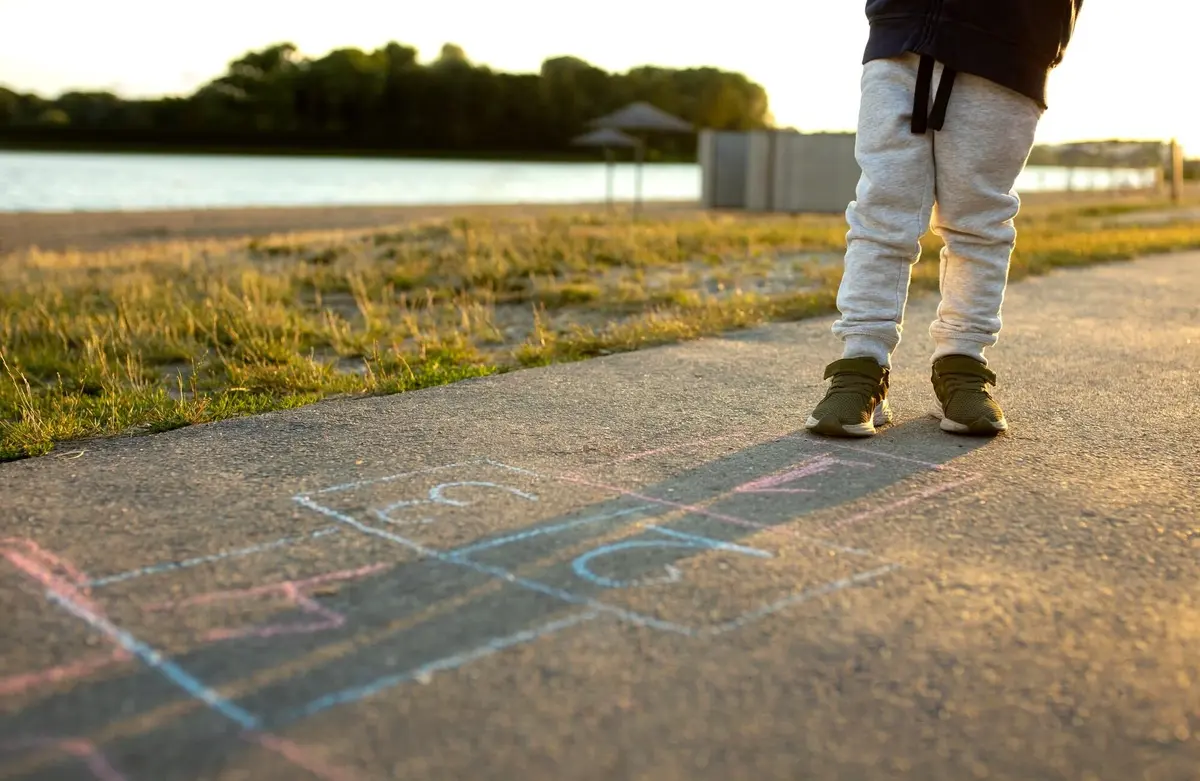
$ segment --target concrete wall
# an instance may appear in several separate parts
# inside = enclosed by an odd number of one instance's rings
[[[779,177],[778,164],[778,153],[782,140],[789,136],[798,134],[787,131],[752,131],[747,133],[746,182],[745,208],[751,211],[768,212],[775,211],[778,193],[775,184]]]
[[[698,156],[702,170],[702,202],[705,208],[744,208],[746,195],[747,157],[748,139],[745,133],[725,131],[702,130],[699,136]]]
[[[853,198],[860,172],[854,157],[854,133],[802,134],[792,130],[767,130],[746,132],[702,131],[700,139],[703,203],[707,208],[740,208],[763,212],[842,212]]]
[[[780,136],[776,154],[774,189],[774,210],[789,212],[843,212],[854,198],[860,170],[854,156],[855,135],[850,133],[835,134],[789,134]]]

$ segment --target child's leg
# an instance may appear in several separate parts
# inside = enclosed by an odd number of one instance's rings
[[[871,61],[864,66],[855,155],[862,171],[854,200],[846,211],[849,227],[843,277],[836,302],[842,316],[833,326],[834,333],[845,341],[843,358],[868,357],[887,367],[891,354],[899,342],[913,263],[920,257],[920,237],[928,230],[934,195],[933,133],[913,135],[911,123],[919,57],[912,55],[902,58]]]
[[[966,74],[957,74],[943,128],[934,135],[937,204],[932,227],[945,243],[940,262],[941,301],[936,321],[929,328],[935,342],[934,360],[949,355],[966,355],[985,362],[983,349],[996,343],[1001,326],[1001,310],[1016,233],[1013,223],[1020,204],[1013,187],[1031,152],[1042,109],[1032,100],[987,80]]]

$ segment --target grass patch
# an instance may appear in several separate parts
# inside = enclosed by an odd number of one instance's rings
[[[92,253],[23,251],[0,258],[0,460],[42,455],[59,443],[106,436],[140,434],[309,404],[331,396],[398,393],[529,366],[581,359],[834,312],[845,226],[841,216],[725,215],[673,212],[632,224],[626,217],[592,213],[525,219],[453,218],[358,232],[327,232],[223,241],[168,242]],[[1019,240],[1011,271],[1012,280],[1053,269],[1200,246],[1200,224],[1181,222],[1133,228],[1110,218],[1170,208],[1158,201],[1142,199],[1029,209],[1019,219]],[[939,241],[929,236],[914,274],[914,289],[936,289]]]

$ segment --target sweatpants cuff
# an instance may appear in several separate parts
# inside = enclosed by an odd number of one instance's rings
[[[971,357],[986,365],[987,361],[984,355],[985,344],[978,341],[968,340],[946,340],[940,339],[936,341],[935,348],[931,360],[935,361],[941,358],[952,355],[961,355]]]
[[[844,338],[843,358],[851,358],[868,357],[885,367],[890,367],[891,348],[886,342],[871,336],[860,334],[847,334]]]

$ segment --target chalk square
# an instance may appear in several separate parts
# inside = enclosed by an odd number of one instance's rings
[[[763,525],[778,525],[840,508],[849,498],[890,495],[899,484],[930,471],[930,467],[864,453],[841,451],[830,447],[820,448],[808,442],[775,442],[763,447],[754,461],[732,458],[700,463],[665,477],[663,462],[676,454],[655,454],[608,469],[603,476],[578,475],[567,478],[572,484],[609,491],[611,496],[641,498],[679,509],[702,506]]]
[[[651,525],[639,539],[645,546],[616,552],[610,556],[596,555],[585,563],[592,574],[608,578],[612,583],[602,598],[606,603],[652,619],[689,626],[697,634],[725,632],[801,603],[869,582],[898,568],[866,551],[841,547],[796,534],[788,526],[758,530],[734,526],[704,515],[686,514],[658,525]],[[631,587],[621,587],[623,566],[633,577]]]
[[[363,626],[344,648],[326,644],[292,655],[290,663],[303,673],[270,682],[239,699],[237,704],[262,715],[265,723],[275,728],[310,717],[328,709],[348,706],[371,698],[394,687],[427,682],[437,673],[447,672],[500,651],[526,644],[560,629],[583,623],[591,614],[587,610],[507,583],[479,591],[475,597],[449,610],[414,614],[411,621],[396,619]]]
[[[785,530],[752,530],[723,523],[704,516],[669,512],[669,508],[643,506],[625,514],[585,517],[462,549],[460,555],[487,566],[503,568],[583,603],[601,604],[628,621],[692,635],[724,631],[807,599],[871,580],[895,568],[863,551],[850,550],[787,534]]]
[[[423,627],[437,626],[452,645],[464,640],[456,622],[468,615],[470,625],[484,627],[488,604],[503,598],[515,605],[526,605],[529,595],[523,590],[439,559],[423,558],[396,564],[378,563],[355,570],[326,573],[294,582],[293,588],[250,589],[243,593],[217,592],[190,598],[163,613],[148,614],[141,624],[129,628],[206,685],[250,692],[233,698],[238,705],[259,716],[343,686],[350,677],[370,681],[419,653],[409,634]],[[562,603],[546,598],[541,606],[508,614],[522,620],[535,620],[546,610]],[[276,692],[265,700],[256,693]]]
[[[870,531],[875,523],[969,485],[984,475],[902,454],[871,450],[802,437],[785,436],[757,446],[754,458],[721,457],[702,463],[691,463],[689,454],[697,443],[634,454],[613,463],[592,468],[589,472],[558,477],[566,483],[608,491],[611,497],[654,503],[680,511],[696,510],[737,525],[759,528],[790,526],[797,532],[852,548],[871,543]]]

